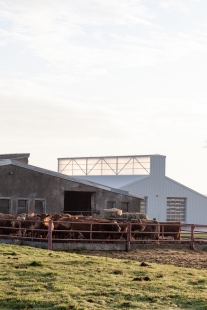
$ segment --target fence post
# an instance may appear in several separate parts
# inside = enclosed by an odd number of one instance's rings
[[[162,225],[161,227],[162,237],[162,241],[164,238],[164,225]]]
[[[19,220],[18,224],[19,222],[19,233],[18,231],[20,238],[22,235],[22,230],[21,229],[22,225],[20,224],[22,224],[22,220]]]
[[[90,241],[91,243],[92,235],[92,226],[93,224],[91,222],[90,227]]]
[[[191,239],[190,246],[193,250],[194,248],[194,233],[195,225],[193,225],[195,224],[191,225]]]
[[[48,225],[48,250],[52,250],[52,224],[53,224],[52,220],[49,220]]]
[[[130,250],[131,235],[131,222],[128,222],[127,225],[127,242],[126,251],[129,252]]]

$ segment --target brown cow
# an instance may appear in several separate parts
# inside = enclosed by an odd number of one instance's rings
[[[141,220],[143,227],[141,232],[136,234],[135,237],[136,238],[146,239],[159,240],[160,228],[159,223],[155,220]]]
[[[159,222],[160,226],[160,239],[165,239],[166,237],[170,237],[174,239],[175,240],[180,240],[181,238],[181,222]]]
[[[49,215],[45,214],[38,215],[36,214],[29,214],[31,215],[23,214],[19,214],[17,218],[18,220],[16,224],[16,228],[18,226],[20,233],[18,234],[24,237],[41,238],[47,238],[48,236],[48,228],[50,217]],[[54,224],[52,224],[52,229],[54,229]]]
[[[110,239],[122,239],[120,238],[124,239],[128,239],[127,238],[128,227],[127,224],[122,222],[123,221],[117,221],[118,226],[120,227],[117,233],[111,233],[110,235]]]
[[[104,219],[105,218],[93,218],[92,221],[100,224],[97,224],[92,226],[93,231],[103,231],[102,235],[101,233],[93,233],[93,237],[94,239],[120,239],[122,236],[126,231],[126,225],[125,225],[120,221]],[[108,231],[110,233],[105,233],[104,232],[104,231]],[[109,234],[108,238],[107,237],[108,234]]]
[[[75,238],[74,235],[74,233],[70,231],[72,229],[72,225],[74,222],[81,223],[85,223],[88,221],[92,220],[92,217],[80,215],[75,215],[75,216],[68,214],[63,214],[55,214],[51,216],[51,218],[54,222],[54,230],[53,237],[59,239],[68,239]],[[90,227],[89,224],[85,224],[83,230],[87,230],[85,231],[91,230],[87,227]],[[84,237],[80,235],[80,233],[75,233],[76,238]],[[79,225],[75,228],[79,227],[78,228],[80,231]]]
[[[143,224],[141,219],[139,219],[131,221],[131,236],[135,238],[135,239],[137,238],[141,238],[141,232],[143,232],[145,228],[145,225]]]
[[[75,239],[90,239],[90,228],[92,225],[92,231],[91,235],[92,239],[106,239],[106,240],[110,238],[115,239],[119,238],[122,235],[118,233],[121,232],[121,228],[117,222],[118,221],[112,221],[105,219],[93,219],[93,221],[88,221],[82,220],[78,219],[80,220],[74,220],[74,222],[71,222],[71,231],[73,231],[74,240]],[[115,232],[117,233],[112,233]]]
[[[15,229],[11,229],[15,227],[15,222],[16,216],[11,214],[4,214],[0,213],[0,235],[11,235],[15,234]]]
[[[70,239],[71,237],[71,232],[70,234],[72,215],[71,217],[68,213],[67,215],[61,214],[63,215],[57,214],[55,214],[51,217],[54,222],[54,230],[53,237],[59,239]]]

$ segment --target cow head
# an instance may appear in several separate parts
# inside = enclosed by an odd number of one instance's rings
[[[114,230],[120,232],[121,230],[121,228],[117,222],[118,221],[113,221],[114,226],[113,224],[113,226]]]

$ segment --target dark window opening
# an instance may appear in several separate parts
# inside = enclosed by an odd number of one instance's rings
[[[9,214],[10,206],[10,199],[0,199],[0,213],[7,214]]]
[[[44,201],[40,200],[35,200],[35,208],[34,213],[36,214],[40,214],[44,212]]]
[[[17,214],[26,213],[27,213],[27,200],[18,200],[17,213]]]
[[[128,212],[129,210],[129,203],[127,202],[122,202],[121,207],[122,211],[124,212]]]
[[[73,215],[81,214],[86,215],[91,215],[91,198],[93,193],[91,192],[69,191],[65,191],[64,204],[64,212],[70,213]]]
[[[115,208],[116,207],[116,203],[113,201],[107,201],[107,209]]]

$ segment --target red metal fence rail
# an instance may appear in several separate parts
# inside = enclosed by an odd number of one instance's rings
[[[49,221],[46,229],[36,229],[34,225],[32,227],[33,220],[27,220],[28,223],[31,222],[31,227],[24,227],[24,221],[14,219],[4,219],[0,224],[0,239],[11,239],[35,241],[43,242],[43,241],[48,243],[48,249],[52,251],[54,242],[84,242],[95,243],[99,242],[104,243],[124,243],[126,246],[126,251],[130,251],[131,244],[148,243],[163,244],[183,244],[189,244],[192,249],[194,248],[196,243],[207,243],[207,225],[183,224],[180,225],[180,237],[175,240],[175,238],[179,233],[174,229],[175,225],[168,223],[157,224],[149,222],[147,222],[148,228],[146,232],[146,223],[140,224],[144,229],[135,230],[137,223],[129,222],[118,223],[121,227],[121,231],[113,230],[109,230],[110,225],[115,225],[112,221],[111,223],[87,222],[71,222],[76,229],[55,229],[57,222],[50,220]],[[93,229],[93,225],[102,225],[101,230]],[[80,229],[80,223],[84,224],[84,229]],[[167,232],[164,230],[164,226],[169,228]],[[75,227],[75,223],[79,225],[79,227]],[[100,237],[102,236],[109,236],[106,238]],[[40,220],[39,223],[43,223]]]

